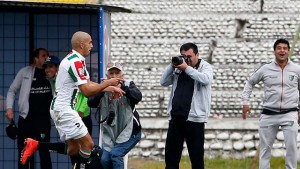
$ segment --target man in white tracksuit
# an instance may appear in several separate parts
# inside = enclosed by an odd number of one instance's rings
[[[274,44],[274,48],[275,60],[263,65],[252,74],[246,83],[242,94],[243,110],[243,119],[246,119],[248,113],[250,113],[249,100],[253,87],[253,86],[261,81],[264,83],[264,98],[263,109],[260,118],[259,126],[260,146],[260,156],[259,169],[270,169],[270,164],[271,150],[280,126],[283,132],[286,151],[285,163],[286,169],[297,169],[297,140],[299,117],[299,94],[300,84],[299,80],[300,74],[300,66],[294,63],[288,58],[288,53],[290,48],[288,40],[282,39],[278,39]]]

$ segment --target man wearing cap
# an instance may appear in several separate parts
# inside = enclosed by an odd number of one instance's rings
[[[19,93],[19,97],[18,101],[19,109],[18,132],[18,136],[17,138],[19,154],[19,160],[21,157],[21,152],[24,146],[24,141],[27,137],[31,137],[37,140],[45,142],[50,142],[50,137],[51,123],[49,109],[52,98],[51,86],[49,82],[46,77],[45,72],[42,66],[49,54],[47,50],[43,48],[39,48],[34,51],[32,56],[30,58],[30,66],[27,66],[21,69],[17,74],[7,93],[6,108],[7,106],[6,115],[7,119],[11,122],[14,118],[13,104],[16,98],[15,97],[18,91]],[[39,150],[40,160],[40,169],[51,169],[52,165],[49,151],[43,150]],[[27,169],[29,166],[29,162],[27,162],[22,165],[19,163],[18,169]],[[30,162],[30,165],[34,165],[34,164]]]
[[[43,66],[45,70],[46,75],[51,85],[51,87],[53,95],[54,95],[55,91],[55,83],[58,70],[60,62],[60,59],[58,57],[54,56],[49,56],[44,63]]]
[[[102,166],[106,169],[124,169],[124,164],[123,157],[140,141],[141,137],[141,127],[138,114],[135,109],[135,105],[142,99],[142,95],[139,89],[135,85],[133,81],[126,80],[117,86],[127,93],[121,97],[117,100],[111,99],[112,95],[110,93],[106,92],[99,93],[97,96],[90,97],[88,103],[90,107],[98,107],[98,104],[100,109],[101,119],[106,119],[102,124],[103,133],[101,142],[102,141],[103,154],[101,160]],[[124,74],[120,62],[113,61],[108,63],[106,67],[107,69],[106,76],[108,78],[102,81],[116,77],[123,78]]]

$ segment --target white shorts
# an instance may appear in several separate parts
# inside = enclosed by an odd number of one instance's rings
[[[60,136],[61,141],[65,141],[71,139],[78,139],[84,137],[88,132],[87,128],[83,122],[77,111],[73,110],[62,111],[58,111],[50,110],[50,114],[53,121]]]

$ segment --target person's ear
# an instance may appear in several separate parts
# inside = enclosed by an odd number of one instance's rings
[[[83,49],[84,47],[84,43],[82,42],[80,42],[80,48]]]
[[[36,61],[37,63],[38,57],[34,57],[33,62],[35,65]]]

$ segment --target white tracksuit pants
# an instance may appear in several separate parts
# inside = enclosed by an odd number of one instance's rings
[[[270,169],[270,165],[271,151],[272,147],[277,135],[280,126],[283,132],[284,136],[284,141],[286,149],[285,163],[286,169],[297,169],[297,145],[298,123],[298,112],[294,111],[295,112],[290,112],[285,114],[275,115],[268,115],[262,114],[260,118],[259,127],[260,143],[260,156],[259,169]]]

